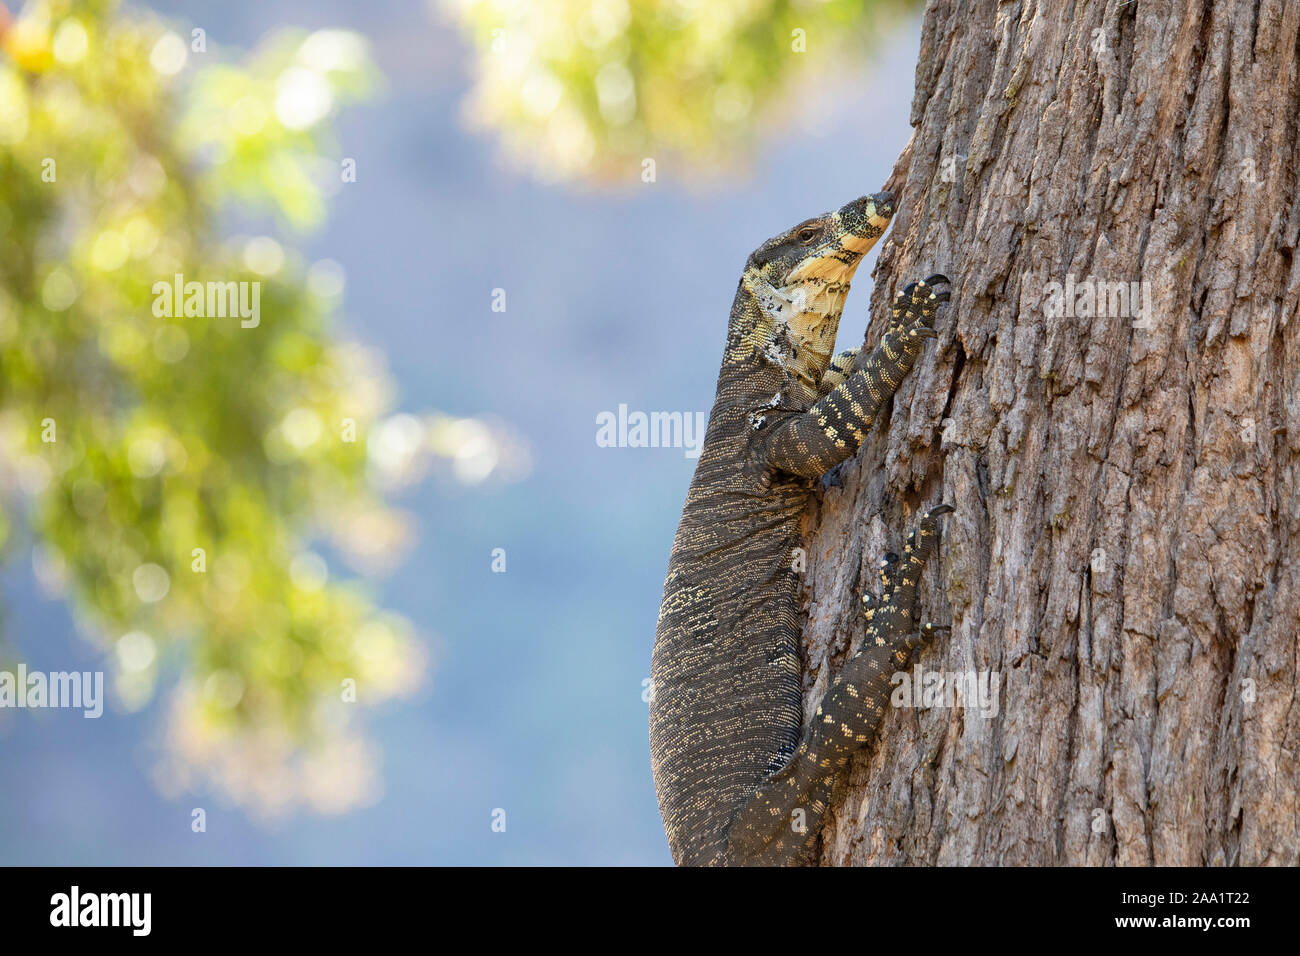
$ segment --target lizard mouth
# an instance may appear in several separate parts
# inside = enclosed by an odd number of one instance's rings
[[[834,349],[841,312],[857,267],[888,226],[895,209],[894,198],[889,192],[881,192],[849,202],[832,216],[835,227],[824,241],[796,264],[777,293],[787,303],[782,315],[783,323],[793,342],[789,365],[815,381],[828,366]]]
[[[847,284],[852,278],[861,260],[885,231],[895,211],[895,200],[890,192],[880,192],[851,201],[833,215],[839,227],[829,238],[814,249],[791,270],[787,278],[787,286],[816,279],[827,285]]]

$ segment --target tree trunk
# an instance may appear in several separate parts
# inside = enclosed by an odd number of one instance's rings
[[[915,659],[928,672],[994,671],[1002,683],[997,716],[985,718],[977,708],[893,708],[827,816],[822,864],[1296,865],[1300,860],[1300,706],[1296,706],[1300,573],[1300,388],[1297,125],[1300,121],[1300,5],[1292,2],[932,0],[925,14],[913,112],[914,136],[893,177],[902,203],[877,271],[869,342],[881,334],[892,294],[906,282],[939,271],[953,277],[953,301],[939,319],[941,335],[900,388],[886,417],[859,455],[831,479],[809,540],[806,707],[813,708],[863,630],[857,599],[885,550],[897,550],[922,508],[944,501],[955,504],[920,589],[924,619],[953,626]],[[1132,281],[1149,299],[1147,312],[1117,296]],[[1088,315],[1087,288],[1102,289]],[[1076,296],[1052,293],[1072,280]]]

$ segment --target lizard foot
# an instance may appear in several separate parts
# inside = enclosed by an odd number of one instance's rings
[[[938,287],[952,284],[946,275],[935,274],[924,279],[909,283],[895,296],[891,308],[893,319],[891,329],[904,338],[904,343],[915,343],[918,349],[920,340],[937,337],[938,333],[934,328],[934,323],[939,307],[951,297],[950,291]]]
[[[882,590],[878,598],[866,592],[862,598],[864,614],[867,619],[869,638],[875,645],[890,648],[895,663],[900,666],[905,664],[915,650],[932,640],[935,634],[950,630],[947,626],[927,623],[918,630],[913,623],[918,583],[925,564],[934,551],[940,518],[954,510],[950,505],[942,504],[924,513],[906,542],[903,557],[889,552],[880,564]]]
[[[894,589],[895,574],[900,558],[895,552],[886,552],[879,565],[880,587],[880,597],[868,591],[864,591],[861,598],[864,615],[869,625],[873,619],[875,614],[888,599]]]

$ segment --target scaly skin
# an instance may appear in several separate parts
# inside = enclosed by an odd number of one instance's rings
[[[874,733],[889,701],[889,673],[907,666],[909,655],[935,628],[912,625],[918,577],[934,546],[938,516],[952,509],[942,505],[923,516],[899,567],[886,566],[880,603],[870,602],[867,640],[828,691],[810,727],[802,728],[798,588],[792,553],[801,544],[798,527],[818,477],[856,452],[877,415],[934,333],[933,319],[948,293],[932,289],[944,276],[909,285],[893,301],[893,320],[873,352],[832,355],[839,319],[853,272],[893,216],[893,198],[882,192],[856,201],[771,239],[750,256],[734,301],[715,402],[670,559],[653,654],[650,742],[657,792],[673,859],[683,865],[797,864],[810,862],[835,777]]]

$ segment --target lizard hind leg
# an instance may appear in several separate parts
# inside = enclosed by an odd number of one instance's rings
[[[851,755],[868,743],[889,708],[893,684],[890,676],[905,666],[912,652],[943,628],[935,626],[913,627],[912,618],[920,567],[933,551],[938,518],[954,509],[943,504],[923,515],[906,556],[887,555],[880,569],[885,590],[879,599],[866,592],[862,604],[868,620],[867,635],[859,650],[846,663],[802,733],[798,749],[784,766],[770,771],[754,792],[739,807],[728,828],[727,862],[770,865],[809,862],[832,793],[835,777],[848,763]]]
[[[918,584],[926,562],[933,553],[937,538],[939,518],[954,510],[950,505],[942,504],[925,513],[907,539],[902,558],[891,569],[896,579],[891,589],[882,596],[882,602],[872,617],[873,627],[869,628],[868,637],[876,646],[887,646],[894,650],[895,664],[905,664],[915,649],[926,643],[937,633],[947,630],[946,626],[927,624],[918,630],[913,623]]]
[[[951,505],[942,504],[926,512],[909,535],[905,543],[904,574],[913,571],[919,572],[934,550],[938,527],[938,518],[955,510]]]
[[[886,552],[878,566],[880,581],[879,597],[864,589],[861,600],[864,615],[870,634],[870,626],[876,615],[888,602],[897,582],[897,574],[900,558],[895,552]],[[877,638],[875,643],[881,646],[885,643],[883,639]]]

